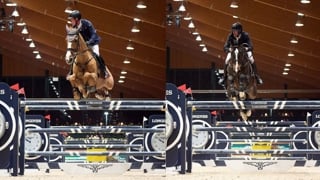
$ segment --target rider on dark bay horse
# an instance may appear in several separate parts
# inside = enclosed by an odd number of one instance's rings
[[[81,12],[77,10],[73,10],[69,15],[69,19],[71,22],[72,27],[76,28],[80,27],[80,33],[86,42],[87,46],[92,49],[93,54],[99,65],[101,76],[101,78],[107,78],[108,74],[106,70],[104,61],[100,55],[99,50],[100,37],[97,35],[96,30],[93,25],[89,20],[81,18]],[[70,74],[72,74],[72,66],[71,64],[71,69],[69,73]]]
[[[231,60],[231,55],[232,47],[235,46],[239,46],[243,44],[247,44],[247,54],[252,66],[252,68],[256,78],[258,84],[262,84],[264,82],[263,81],[260,77],[257,72],[256,64],[254,63],[254,59],[252,53],[253,47],[248,33],[243,31],[242,26],[239,22],[232,24],[232,31],[228,36],[227,41],[226,41],[224,46],[224,50],[227,54],[226,61],[225,59],[224,73],[224,77],[219,80],[219,84],[223,85],[227,77],[227,68],[230,58]]]

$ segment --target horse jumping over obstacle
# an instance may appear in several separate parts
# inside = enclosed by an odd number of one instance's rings
[[[78,100],[82,98],[90,98],[94,97],[100,100],[109,99],[109,91],[113,89],[114,84],[114,80],[110,70],[106,67],[108,74],[108,78],[103,78],[97,75],[101,74],[96,61],[93,53],[91,49],[87,45],[84,40],[79,31],[80,27],[76,28],[70,27],[66,24],[67,36],[67,50],[65,58],[67,64],[71,65],[72,70],[72,74],[67,77],[67,80],[69,80],[71,85],[73,88],[73,93],[74,99]]]
[[[232,47],[231,58],[228,64],[227,73],[227,95],[231,101],[241,101],[250,99],[252,100],[256,98],[257,94],[257,84],[256,80],[251,64],[247,56],[246,47],[243,43],[240,47]],[[243,120],[247,120],[251,115],[251,110],[240,110],[240,114]]]

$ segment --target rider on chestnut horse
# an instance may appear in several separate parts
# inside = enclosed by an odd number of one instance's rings
[[[79,31],[82,36],[86,42],[87,46],[92,49],[92,53],[96,60],[99,66],[100,70],[100,77],[102,78],[106,78],[108,77],[108,73],[105,67],[105,65],[104,61],[100,55],[99,50],[100,37],[97,35],[96,30],[93,25],[89,20],[81,18],[81,12],[77,10],[73,10],[69,15],[69,19],[71,22],[72,27],[75,28],[80,27]],[[70,76],[72,73],[72,63],[69,74]]]

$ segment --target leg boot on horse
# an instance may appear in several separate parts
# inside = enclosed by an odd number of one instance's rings
[[[98,54],[93,53],[96,60],[99,66],[100,70],[100,77],[106,79],[108,76],[108,72],[107,72],[104,60],[102,57],[97,55]]]

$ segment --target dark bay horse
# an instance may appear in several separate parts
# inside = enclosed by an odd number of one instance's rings
[[[100,100],[104,99],[109,98],[109,93],[108,91],[112,89],[114,85],[114,80],[112,74],[106,66],[106,70],[108,71],[108,77],[104,79],[99,76],[100,72],[100,68],[99,68],[92,51],[86,44],[84,40],[79,31],[80,27],[78,28],[73,28],[66,25],[67,35],[67,52],[65,58],[67,64],[72,65],[72,74],[67,77],[70,83],[73,88],[73,93],[74,99],[80,100],[81,97],[86,98],[95,97]]]
[[[246,44],[242,44],[240,47],[232,47],[231,58],[228,64],[227,71],[227,79],[226,86],[228,98],[233,101],[240,101],[247,100],[251,99],[252,100],[256,98],[257,94],[257,83],[255,77],[249,58],[248,59]],[[243,120],[247,120],[251,115],[251,110],[240,110],[240,114]]]

